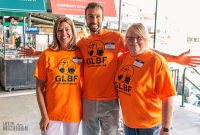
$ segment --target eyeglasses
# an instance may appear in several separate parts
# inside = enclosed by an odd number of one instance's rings
[[[125,37],[127,41],[136,41],[134,40],[138,41],[141,41],[143,38],[139,36],[135,37],[127,36]]]

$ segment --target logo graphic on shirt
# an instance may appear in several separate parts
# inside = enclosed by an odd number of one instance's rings
[[[130,96],[131,95],[130,92],[132,88],[132,87],[129,83],[131,80],[134,73],[134,67],[132,65],[128,65],[124,67],[120,70],[118,72],[115,77],[115,88],[120,92],[121,92]]]
[[[95,57],[99,56],[103,56],[104,50],[105,50],[105,46],[103,42],[96,40],[94,41],[92,41],[90,45],[88,47],[88,54],[91,56]]]
[[[86,60],[86,64],[89,66],[87,67],[103,66],[106,66],[107,57],[105,56],[103,56],[105,51],[105,47],[104,42],[97,40],[95,40],[91,42],[87,49],[88,49],[88,53],[90,57],[89,56]]]
[[[75,71],[76,66],[73,61],[72,61],[69,59],[64,59],[62,60],[61,60],[58,67],[60,72],[64,74],[73,74]]]
[[[62,84],[75,84],[76,80],[78,79],[78,75],[76,75],[74,74],[76,70],[76,66],[74,62],[70,59],[66,58],[64,59],[63,59],[59,62],[58,67],[58,69],[61,74],[62,75],[57,75],[55,78],[56,82]]]
[[[128,65],[126,66],[119,71],[117,75],[118,80],[123,83],[129,84],[129,82],[130,82],[133,75],[134,71],[133,67],[130,65]]]

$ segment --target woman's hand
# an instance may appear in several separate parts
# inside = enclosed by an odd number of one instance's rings
[[[49,118],[48,117],[46,118],[41,118],[39,125],[40,125],[40,129],[43,131],[47,131],[49,126]]]

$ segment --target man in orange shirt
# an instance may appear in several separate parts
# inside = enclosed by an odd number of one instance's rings
[[[118,105],[118,97],[113,84],[114,80],[114,75],[117,68],[118,54],[124,52],[124,40],[121,34],[114,32],[101,29],[104,16],[104,9],[100,4],[96,3],[89,3],[85,9],[85,17],[87,25],[90,31],[90,36],[83,38],[77,43],[82,53],[84,61],[84,66],[83,89],[82,95],[83,99],[82,101],[83,107],[83,120],[82,118],[83,135],[98,135],[101,127],[101,135],[116,135],[118,131],[119,108]],[[185,53],[176,57],[165,54],[165,57],[170,61],[185,62],[192,65],[200,64],[200,60],[190,62],[192,57],[186,57]]]
[[[118,54],[123,51],[124,46],[123,45],[123,38],[121,34],[114,32],[102,29],[103,13],[103,8],[100,4],[96,3],[89,3],[85,10],[85,14],[86,22],[91,34],[87,38],[83,38],[76,43],[79,47],[82,53],[84,61],[84,66],[83,89],[82,93],[83,115],[82,123],[83,131],[83,135],[98,135],[100,131],[100,126],[102,135],[117,135],[119,112],[118,97],[113,84],[114,80],[114,76],[117,68]]]
[[[82,53],[84,60],[83,93],[83,122],[82,120],[83,128],[83,135],[98,135],[101,127],[101,131],[103,135],[117,135],[119,112],[118,97],[113,84],[114,80],[114,76],[117,68],[118,54],[124,50],[123,40],[123,36],[117,32],[107,31],[102,29],[102,24],[104,16],[104,11],[103,7],[99,4],[95,3],[89,3],[85,10],[85,14],[86,22],[91,34],[88,38],[84,38],[79,40],[78,44]],[[171,55],[165,54],[165,56],[169,61],[173,61],[179,63],[179,64],[195,66],[200,64],[200,60],[194,60],[194,58],[200,58],[199,56],[187,56],[188,52],[180,55],[176,57]],[[22,55],[31,56],[37,56],[41,52],[36,51],[30,46],[27,48],[23,48],[20,50]]]

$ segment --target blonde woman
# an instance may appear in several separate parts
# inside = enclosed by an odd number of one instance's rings
[[[63,131],[62,135],[77,135],[78,133],[79,122],[81,121],[82,112],[81,99],[81,86],[80,84],[82,64],[82,59],[79,50],[76,45],[76,41],[75,30],[73,22],[67,17],[63,17],[56,20],[53,31],[53,43],[49,47],[49,48],[42,52],[39,58],[34,74],[36,78],[36,90],[37,98],[41,114],[41,120],[39,124],[43,135],[59,135],[61,127],[63,127]]]
[[[137,23],[130,26],[127,31],[125,37],[125,44],[128,48],[129,52],[123,54],[119,60],[119,67],[116,73],[115,80],[115,87],[118,92],[119,97],[122,110],[123,119],[124,123],[125,135],[171,135],[172,108],[173,108],[172,98],[175,94],[175,88],[167,63],[163,57],[156,53],[152,51],[148,48],[148,36],[142,23]]]

